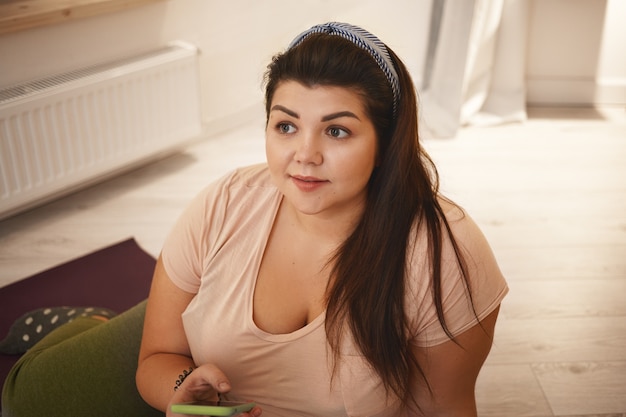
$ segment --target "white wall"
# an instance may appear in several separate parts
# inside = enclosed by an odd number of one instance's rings
[[[626,50],[624,46],[626,39],[626,0],[531,0],[527,64],[528,102],[539,104],[587,104],[591,103],[626,104]]]
[[[246,0],[223,1],[217,0],[169,0],[122,12],[74,21],[0,36],[0,87],[81,66],[157,47],[169,41],[180,39],[193,43],[201,49],[201,79],[203,106],[203,119],[211,133],[233,125],[241,118],[257,117],[262,110],[262,78],[266,65],[274,54],[282,50],[298,33],[314,24],[332,20],[348,21],[368,28],[392,47],[418,77],[422,67],[429,17],[430,0],[301,0],[297,1],[277,0],[268,1]]]
[[[273,54],[283,49],[293,37],[313,24],[331,20],[347,21],[366,27],[379,36],[401,56],[413,74],[416,84],[420,84],[430,13],[430,0],[231,0],[168,0],[121,12],[8,34],[0,36],[0,87],[57,72],[157,47],[175,39],[187,40],[201,48],[201,79],[204,121],[212,133],[231,126],[243,118],[256,117],[262,110],[262,76],[265,67]],[[527,78],[529,102],[555,104],[566,103],[626,102],[626,56],[622,45],[626,37],[626,0],[527,0],[532,2],[528,46]]]

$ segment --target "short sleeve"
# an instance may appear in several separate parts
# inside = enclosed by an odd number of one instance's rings
[[[231,173],[208,186],[199,193],[184,210],[165,239],[161,254],[165,270],[173,283],[186,292],[197,293],[199,288],[204,269],[204,265],[209,253],[215,246],[223,223],[228,202],[228,185],[235,174]]]
[[[449,237],[444,239],[442,267],[442,303],[446,324],[452,335],[457,336],[475,325],[496,309],[508,292],[508,286],[501,272],[491,248],[483,234],[471,217],[459,208],[453,208],[446,215],[453,234],[466,263],[468,282],[464,280]],[[422,347],[434,346],[449,340],[438,319],[433,298],[430,275],[431,271],[424,248],[425,238],[418,238],[413,254],[409,271],[409,286],[412,299],[408,303],[408,311],[413,315],[412,322],[415,345]]]

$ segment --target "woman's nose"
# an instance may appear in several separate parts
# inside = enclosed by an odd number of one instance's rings
[[[297,140],[297,146],[294,154],[294,158],[298,163],[320,165],[323,161],[323,155],[317,139],[311,134],[303,135]]]

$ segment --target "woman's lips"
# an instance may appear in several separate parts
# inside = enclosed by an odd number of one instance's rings
[[[330,183],[326,180],[324,180],[314,177],[308,176],[292,175],[291,178],[292,182],[301,190],[307,192],[314,191],[318,189],[324,185]]]

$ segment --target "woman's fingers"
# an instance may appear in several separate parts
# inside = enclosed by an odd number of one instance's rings
[[[219,395],[227,393],[231,390],[230,382],[227,377],[217,366],[210,364],[205,364],[195,369],[187,376],[174,395],[168,407],[167,417],[180,415],[171,413],[171,404],[197,401],[202,401],[217,400]],[[241,414],[244,416],[257,417],[261,415],[262,411],[260,407],[256,406],[247,413]]]
[[[199,401],[218,400],[218,394],[229,392],[231,387],[229,380],[223,372],[215,365],[205,364],[193,370],[184,380],[170,400],[167,411],[167,416],[173,416],[177,414],[171,414],[171,408],[172,404]]]
[[[180,388],[193,392],[198,391],[202,392],[207,390],[212,391],[215,396],[218,393],[226,393],[230,391],[231,387],[230,383],[227,377],[217,366],[210,364],[205,364],[195,369],[184,381]]]

